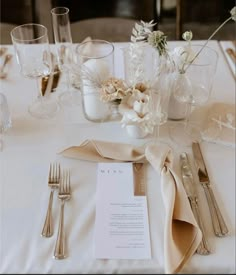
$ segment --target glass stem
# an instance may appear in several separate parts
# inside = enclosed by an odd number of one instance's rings
[[[184,124],[184,128],[186,132],[188,127],[189,124],[190,116],[192,109],[192,105],[191,103],[187,103],[185,117]]]
[[[39,77],[37,78],[36,79],[36,84],[38,93],[38,97],[41,102],[42,102],[43,95],[42,94],[41,84],[40,81],[41,83],[41,78]]]
[[[66,87],[67,91],[71,94],[72,92],[70,80],[70,72],[67,68],[66,70]]]
[[[157,141],[159,138],[160,131],[160,127],[159,123],[157,123],[154,128],[154,141]]]

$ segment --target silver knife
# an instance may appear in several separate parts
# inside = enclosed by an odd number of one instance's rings
[[[192,148],[196,166],[199,180],[203,187],[207,200],[212,220],[213,228],[216,236],[221,237],[227,235],[228,233],[229,232],[225,222],[218,205],[211,187],[210,181],[205,164],[201,151],[200,146],[198,142],[193,142],[192,144]]]
[[[196,252],[199,254],[203,255],[207,255],[211,253],[208,243],[206,239],[206,236],[203,224],[198,206],[198,199],[193,176],[190,164],[188,159],[187,152],[186,154],[185,152],[180,154],[180,161],[182,178],[183,184],[187,195],[194,215],[197,222],[202,233],[202,240],[198,247]]]

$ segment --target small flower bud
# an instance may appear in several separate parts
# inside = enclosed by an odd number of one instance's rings
[[[231,17],[235,22],[236,20],[236,6],[234,6],[231,10],[230,12],[231,16]]]
[[[191,41],[193,36],[192,31],[187,31],[183,33],[182,38],[186,41]]]

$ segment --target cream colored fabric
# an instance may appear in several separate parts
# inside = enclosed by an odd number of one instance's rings
[[[236,143],[235,136],[235,104],[217,103],[213,103],[209,108],[206,122],[204,126],[204,129],[202,133],[203,139],[207,141],[213,142],[224,145],[229,146],[235,147],[235,141]]]
[[[102,141],[92,140],[85,140],[80,146],[76,146],[68,148],[61,152],[62,156],[90,161],[99,162],[119,161],[124,162],[122,161],[133,162],[145,162],[146,160],[144,153],[145,153],[144,147],[134,147],[128,144],[116,143]]]
[[[155,145],[151,145],[146,148],[145,154],[147,159],[153,167],[161,176],[161,183],[162,197],[164,202],[166,213],[164,236],[164,249],[165,269],[166,273],[175,273],[180,272],[185,263],[186,263],[195,252],[202,238],[202,234],[197,224],[189,205],[189,202],[182,183],[172,168],[173,159],[171,151],[168,146],[164,145],[160,148]]]
[[[182,184],[175,173],[172,168],[172,157],[171,152],[168,146],[162,146],[161,148],[157,146],[144,148],[145,147],[135,147],[129,144],[115,143],[93,140],[87,140],[79,146],[75,146],[66,149],[61,152],[62,156],[83,160],[99,162],[110,161],[120,161],[143,162],[149,161],[153,167],[161,176],[162,191],[162,195],[166,210],[165,221],[164,247],[165,269],[165,273],[175,273],[179,272],[187,261],[195,252],[201,240],[202,235],[192,213],[188,199],[184,190]]]

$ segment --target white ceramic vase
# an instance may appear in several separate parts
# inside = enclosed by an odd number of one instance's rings
[[[142,128],[137,125],[126,125],[126,130],[129,136],[133,138],[140,139],[145,137],[149,134],[147,132],[142,129]]]

